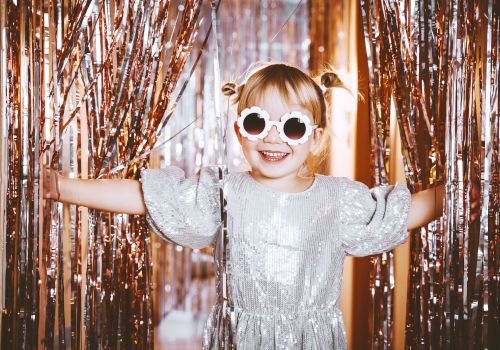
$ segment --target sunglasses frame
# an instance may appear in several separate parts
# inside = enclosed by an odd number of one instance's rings
[[[250,140],[251,141],[255,141],[259,139],[262,139],[267,136],[273,125],[277,128],[281,140],[293,146],[305,143],[308,139],[314,129],[319,126],[311,123],[311,119],[306,115],[299,111],[292,111],[283,115],[279,122],[270,120],[270,117],[267,111],[257,106],[252,106],[243,110],[237,119],[237,124],[241,135]],[[303,122],[306,129],[304,135],[300,138],[296,140],[287,137],[284,131],[284,125],[290,118],[297,118]],[[257,113],[265,120],[265,126],[262,132],[257,135],[250,134],[245,130],[244,125],[245,118],[252,113]]]

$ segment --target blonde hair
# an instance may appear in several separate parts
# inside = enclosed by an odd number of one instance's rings
[[[238,115],[246,108],[255,105],[255,102],[259,100],[268,89],[272,88],[276,90],[288,104],[297,104],[304,107],[312,113],[313,123],[324,129],[323,136],[318,151],[310,154],[305,164],[310,176],[322,169],[322,164],[326,161],[331,137],[329,131],[329,121],[327,115],[327,105],[324,93],[319,85],[308,75],[298,68],[287,64],[279,63],[274,63],[265,65],[251,72],[243,83],[239,85],[229,82],[223,84],[222,89],[223,94],[227,96],[233,96],[233,103],[237,104],[237,111]],[[346,88],[342,82],[334,72],[324,72],[321,76],[320,81],[324,89],[335,87],[341,87]]]

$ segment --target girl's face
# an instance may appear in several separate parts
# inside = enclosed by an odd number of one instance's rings
[[[236,134],[241,145],[245,157],[251,167],[253,177],[257,179],[266,179],[293,178],[297,177],[310,152],[314,151],[319,145],[323,132],[323,128],[316,128],[305,143],[293,146],[283,142],[279,136],[278,131],[274,125],[265,138],[252,141],[241,135],[235,121],[234,127]],[[260,100],[256,101],[254,104],[267,111],[272,121],[279,121],[283,115],[292,111],[299,111],[311,118],[311,123],[313,123],[312,112],[299,105],[286,103],[276,89],[269,88]]]

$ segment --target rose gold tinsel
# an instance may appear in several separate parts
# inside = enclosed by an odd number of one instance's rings
[[[176,5],[175,1],[82,0],[76,1],[2,1],[2,48],[1,85],[6,97],[2,105],[2,116],[5,120],[7,147],[1,154],[10,160],[2,178],[7,180],[4,304],[2,318],[2,348],[91,348],[152,347],[152,335],[150,287],[151,267],[149,235],[144,218],[104,213],[40,200],[38,174],[44,160],[51,159],[52,165],[71,177],[120,177],[137,178],[139,168],[147,165],[147,157],[138,162],[129,162],[148,151],[155,143],[158,131],[168,111],[176,86],[192,49],[200,24],[201,0],[188,0]]]
[[[407,322],[406,347],[411,348],[459,349],[466,348],[499,348],[500,325],[499,287],[500,273],[500,179],[498,96],[499,60],[499,1],[362,1],[363,16],[370,75],[370,102],[374,177],[377,183],[387,182],[388,133],[391,99],[394,104],[401,134],[407,182],[413,191],[424,189],[432,184],[446,182],[446,201],[443,219],[413,233]],[[391,348],[392,254],[388,253],[376,260],[372,283],[373,313],[372,348]],[[470,222],[472,183],[481,184],[481,221]]]

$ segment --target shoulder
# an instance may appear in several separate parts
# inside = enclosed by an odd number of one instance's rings
[[[349,221],[358,218],[365,218],[368,214],[374,210],[375,204],[369,187],[364,183],[350,179],[346,177],[329,176],[321,175],[316,175],[321,186],[321,191],[325,194],[328,201],[334,201],[339,211],[340,218],[344,221]]]
[[[347,208],[351,206],[364,206],[366,202],[370,200],[371,196],[370,190],[368,186],[359,181],[355,181],[345,177],[331,176],[316,174],[316,184],[322,197],[326,200],[335,202],[339,208]]]
[[[240,171],[237,171],[233,172],[229,172],[229,174],[227,176],[228,181],[241,181],[246,177],[247,173],[248,172]]]
[[[363,183],[358,181],[352,180],[346,177],[342,177],[327,175],[316,174],[317,181],[324,189],[328,189],[332,190],[339,191],[344,195],[350,195],[365,194],[370,192],[369,187]]]
[[[143,188],[157,188],[164,185],[173,184],[177,182],[185,177],[184,171],[177,167],[173,166],[169,166],[164,168],[153,168],[155,169],[143,168],[140,172],[140,181],[142,184]]]
[[[220,182],[220,172],[218,167],[214,166],[207,166],[203,167],[190,176],[186,176],[186,172],[182,169],[176,166],[166,166],[166,167],[154,169],[142,169],[140,175],[140,181],[143,187],[152,187],[161,188],[161,186],[185,186],[195,184],[198,186],[202,186],[217,187]]]

